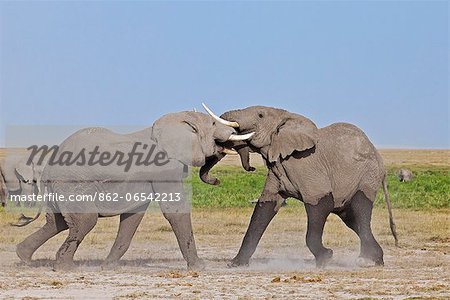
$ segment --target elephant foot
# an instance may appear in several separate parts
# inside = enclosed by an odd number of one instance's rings
[[[383,258],[377,258],[375,259],[361,256],[357,258],[356,263],[359,267],[365,267],[380,266],[384,266],[384,262]]]
[[[53,267],[53,271],[58,272],[65,271],[63,272],[72,271],[76,271],[77,267],[73,262],[55,262]]]
[[[319,268],[324,268],[331,259],[332,259],[333,255],[333,251],[334,250],[325,248],[324,252],[319,256],[316,257],[316,267]]]
[[[357,265],[359,261],[370,261],[371,264],[377,266],[384,266],[383,253],[382,249],[379,247],[372,247],[374,248],[365,249],[365,251],[361,251],[361,252],[357,260]],[[367,265],[367,263],[362,263],[363,265]]]
[[[235,258],[230,261],[227,265],[228,268],[242,267],[246,267],[249,266],[249,260],[244,261],[240,259],[235,257]]]
[[[378,266],[384,266],[384,262],[383,258],[379,258],[381,259],[376,259],[375,261],[375,265]]]
[[[200,271],[204,270],[206,266],[205,262],[201,259],[197,259],[194,263],[188,263],[187,265],[187,269],[191,271]]]
[[[30,264],[33,252],[27,249],[27,247],[24,247],[22,243],[21,243],[17,245],[16,252],[17,256],[19,257],[21,261],[27,264]]]

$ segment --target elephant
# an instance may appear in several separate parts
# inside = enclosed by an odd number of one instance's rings
[[[43,169],[44,166],[38,164],[33,161],[28,162],[29,156],[25,154],[20,154],[17,153],[13,154],[7,154],[0,162],[0,174],[1,178],[0,180],[2,187],[0,187],[0,191],[3,190],[0,194],[0,202],[2,206],[6,206],[7,200],[9,196],[18,195],[26,195],[37,194],[39,191],[38,184],[42,175]],[[20,201],[15,204],[20,205]],[[31,202],[27,202],[27,204],[32,204]]]
[[[397,176],[400,182],[408,182],[412,180],[414,176],[411,170],[402,168],[397,172]]]
[[[0,169],[0,204],[3,208],[4,207],[6,206],[7,194],[7,190],[5,181]]]
[[[63,195],[65,199],[75,196],[83,195],[94,197],[102,193],[103,201],[72,202],[68,201],[47,201],[46,224],[17,245],[16,253],[23,262],[30,263],[34,252],[50,238],[65,230],[69,230],[68,237],[57,252],[53,270],[68,270],[74,267],[73,257],[81,241],[94,227],[99,217],[121,216],[117,236],[109,254],[103,263],[104,267],[115,266],[127,250],[149,204],[153,199],[147,198],[158,194],[181,194],[181,201],[173,200],[159,201],[159,206],[172,228],[183,256],[189,269],[201,269],[204,265],[203,261],[198,257],[192,228],[189,202],[185,195],[183,181],[190,166],[203,166],[209,158],[227,150],[216,143],[242,140],[249,137],[236,135],[234,129],[217,122],[206,114],[195,112],[179,112],[165,115],[155,121],[151,127],[128,134],[119,134],[104,128],[87,128],[77,131],[60,144],[56,152],[49,152],[48,148],[40,151],[50,156],[42,178],[48,195]],[[138,158],[131,164],[122,162],[112,163],[111,153],[115,151],[114,158],[125,158],[124,154],[128,153],[128,158]],[[95,153],[99,154],[97,163],[92,157],[82,159],[81,153]],[[114,195],[126,198],[132,192],[131,199],[112,202]],[[136,152],[136,145],[153,152],[145,154]],[[110,193],[110,199],[105,198],[105,193]],[[144,156],[152,159],[143,161]]]
[[[205,109],[218,121],[236,129],[239,134],[254,133],[252,137],[245,141],[247,146],[240,149],[242,164],[249,166],[248,151],[260,153],[265,162],[268,171],[263,191],[256,204],[247,230],[238,253],[230,262],[229,267],[247,265],[267,227],[287,197],[292,197],[300,200],[304,203],[307,215],[306,245],[314,256],[317,267],[323,267],[332,257],[333,251],[323,246],[322,238],[325,222],[330,213],[338,215],[347,226],[357,234],[360,240],[360,253],[361,261],[384,265],[383,251],[373,235],[371,227],[371,219],[373,204],[378,190],[382,185],[389,214],[390,227],[397,246],[398,241],[386,182],[386,174],[382,158],[363,131],[354,125],[346,123],[335,123],[320,129],[309,119],[301,115],[276,108],[261,106],[256,106],[225,112],[219,117],[204,105]],[[207,173],[223,155],[219,155],[216,159],[210,159],[211,164],[204,166],[204,178],[208,177]]]

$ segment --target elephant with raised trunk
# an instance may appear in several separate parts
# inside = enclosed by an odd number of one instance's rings
[[[388,207],[391,230],[397,243],[397,239],[386,182],[386,175],[382,158],[364,133],[354,125],[343,123],[336,123],[320,129],[306,117],[277,108],[257,106],[227,112],[218,117],[205,106],[205,108],[217,121],[234,128],[241,134],[254,134],[246,143],[245,147],[238,143],[243,165],[249,169],[248,152],[253,151],[261,154],[268,169],[268,173],[263,191],[256,205],[239,252],[233,259],[229,266],[246,265],[253,254],[266,228],[277,213],[278,209],[288,196],[304,201],[307,214],[306,244],[315,257],[317,266],[324,266],[331,259],[333,251],[325,247],[322,242],[323,229],[327,218],[330,213],[338,215],[348,227],[356,233],[360,239],[360,257],[373,262],[378,265],[384,265],[383,250],[373,236],[371,228],[371,219],[373,204],[378,190],[382,185]],[[204,168],[203,178],[208,178],[208,172],[214,164],[207,164]],[[210,161],[214,163],[222,158],[221,154]]]
[[[46,224],[27,238],[17,246],[17,254],[22,261],[29,263],[33,254],[43,243],[60,232],[69,229],[68,236],[56,254],[55,269],[69,269],[73,267],[73,257],[81,241],[94,227],[99,217],[120,216],[120,223],[116,239],[105,262],[105,266],[117,263],[127,250],[136,231],[153,196],[161,196],[159,203],[164,216],[170,224],[176,237],[183,256],[189,268],[202,268],[203,261],[198,257],[192,228],[189,201],[185,198],[183,181],[190,166],[203,166],[207,160],[227,150],[217,142],[238,141],[247,137],[236,135],[234,129],[217,122],[208,115],[195,112],[182,112],[165,115],[154,122],[153,126],[140,131],[128,134],[118,134],[104,128],[88,128],[80,130],[69,137],[58,147],[57,152],[52,152],[45,169],[42,180],[45,184],[48,195],[64,195],[66,200],[81,195],[91,196],[94,201],[75,202],[65,201],[47,201]],[[123,160],[127,155],[136,159],[132,164]],[[99,153],[95,159],[83,157],[87,154]],[[136,145],[140,146],[145,153],[137,154]],[[167,199],[163,201],[164,193]]]

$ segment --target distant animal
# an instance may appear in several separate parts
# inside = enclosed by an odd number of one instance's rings
[[[0,172],[0,205],[3,207],[7,206],[6,205],[7,190],[3,175],[1,173],[1,169]]]
[[[413,179],[413,175],[412,171],[408,169],[404,169],[402,168],[397,172],[397,176],[400,182],[408,182],[412,180]]]
[[[12,195],[27,195],[39,193],[38,184],[41,178],[44,166],[44,164],[38,165],[33,161],[29,164],[27,163],[29,158],[27,154],[9,154],[0,160],[0,202],[2,206],[6,206],[7,198]],[[27,206],[33,205],[30,201]],[[19,201],[16,205],[20,205]]]

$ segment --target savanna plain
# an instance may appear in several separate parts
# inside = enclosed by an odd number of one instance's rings
[[[312,255],[305,245],[306,216],[303,204],[294,199],[289,199],[286,206],[281,208],[264,235],[248,267],[228,269],[227,262],[237,253],[254,207],[251,201],[258,198],[264,182],[265,168],[257,157],[251,157],[257,172],[247,173],[240,168],[237,159],[228,157],[211,172],[222,181],[221,186],[208,186],[200,182],[195,168],[192,176],[193,198],[192,219],[199,256],[206,260],[206,269],[201,271],[188,271],[170,227],[157,207],[149,209],[120,265],[114,269],[102,270],[101,264],[113,243],[118,227],[119,217],[101,219],[81,244],[75,256],[78,268],[72,272],[52,272],[52,264],[56,252],[68,233],[64,232],[49,241],[35,253],[33,266],[22,265],[15,253],[15,245],[46,222],[43,216],[30,225],[20,228],[8,226],[23,212],[30,216],[34,212],[23,208],[0,210],[0,298],[13,299],[152,299],[156,298],[181,299],[267,299],[275,298],[290,299],[450,299],[450,236],[449,232],[450,200],[450,150],[393,150],[380,150],[389,174],[389,189],[399,236],[399,247],[395,246],[389,228],[387,211],[381,192],[376,201],[372,223],[374,234],[385,252],[385,267],[359,267],[356,262],[359,251],[359,239],[335,215],[330,216],[325,227],[324,245],[334,250],[334,258],[327,267],[317,270]],[[396,171],[401,168],[410,168],[416,177],[410,182],[400,183],[396,177]]]

